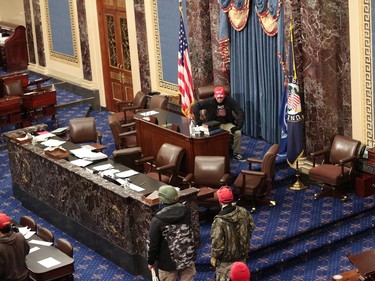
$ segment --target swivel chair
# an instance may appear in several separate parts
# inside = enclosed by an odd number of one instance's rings
[[[233,185],[234,187],[234,192],[238,197],[238,203],[241,205],[246,205],[249,200],[250,202],[251,211],[254,212],[257,205],[263,205],[274,206],[276,203],[269,198],[270,193],[274,182],[275,172],[275,162],[277,154],[279,150],[279,144],[273,144],[264,155],[262,159],[250,158],[245,159],[249,165],[249,170],[242,170],[236,179]],[[261,171],[252,171],[252,164],[261,164]]]
[[[355,168],[355,164],[358,157],[358,153],[361,143],[361,142],[345,136],[337,135],[332,140],[330,146],[316,152],[310,154],[313,160],[313,166],[309,171],[309,180],[322,185],[323,190],[319,194],[315,194],[315,199],[327,197],[334,197],[343,200],[347,200],[346,190],[345,185],[349,186],[353,185],[356,173]],[[323,157],[323,161],[321,165],[317,166],[316,163],[318,157]]]
[[[95,143],[99,142],[101,145],[102,141],[102,135],[101,133],[96,131],[96,126],[94,117],[85,117],[83,118],[75,118],[70,120],[69,122],[69,126],[68,133],[69,133],[68,140],[72,142],[73,143],[89,143],[87,142]]]
[[[118,150],[119,149],[133,147],[137,146],[136,132],[134,129],[135,125],[134,121],[133,123],[129,123],[121,124],[119,120],[113,115],[109,115],[108,118],[109,127],[110,127],[115,144],[115,148]]]
[[[133,100],[121,101],[117,102],[119,112],[114,114],[115,118],[122,122],[122,123],[126,123],[133,122],[134,120],[134,115],[139,109],[143,109],[146,107],[147,99],[147,95],[142,92],[143,91],[138,91]]]

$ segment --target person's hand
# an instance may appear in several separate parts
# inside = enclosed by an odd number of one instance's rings
[[[216,267],[217,261],[217,259],[212,257],[210,260],[211,265],[215,267]]]
[[[236,126],[235,126],[230,129],[230,130],[232,134],[236,133],[234,132],[240,129]]]
[[[152,265],[148,264],[149,271],[150,269],[151,271],[154,267],[154,265]]]

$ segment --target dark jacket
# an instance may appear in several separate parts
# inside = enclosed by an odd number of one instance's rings
[[[253,219],[249,212],[244,208],[236,205],[228,205],[223,208],[218,215],[215,216],[211,229],[211,240],[212,238],[211,257],[215,258],[220,262],[228,262],[241,261],[247,258],[247,255],[250,249],[250,240],[252,232],[255,226],[254,225]]]
[[[183,204],[179,203],[171,205],[167,205],[158,211],[153,218],[151,222],[149,234],[148,264],[153,265],[157,259],[158,261],[158,268],[165,271],[169,271],[180,270],[192,265],[195,263],[196,253],[194,245],[193,231],[191,225],[191,212],[189,208]]]
[[[237,102],[229,96],[226,96],[222,104],[224,105],[227,119],[229,120],[229,123],[231,123],[238,127],[238,130],[242,128],[244,124],[245,118],[244,112],[238,102]],[[216,120],[216,113],[218,104],[215,98],[213,97],[207,99],[199,101],[194,104],[192,108],[195,119],[197,125],[201,125],[203,120],[200,120],[200,110],[206,109],[207,113],[206,114],[207,118],[206,122]]]
[[[28,274],[28,270],[25,259],[26,256],[29,252],[30,248],[27,242],[24,237],[21,233],[16,233],[11,231],[0,239],[0,280],[5,281],[11,281],[26,280]]]

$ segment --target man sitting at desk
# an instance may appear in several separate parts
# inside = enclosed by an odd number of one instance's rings
[[[200,118],[200,110],[207,109],[207,120],[204,121],[207,122],[215,120],[221,123],[220,129],[230,132],[234,136],[233,151],[233,155],[235,159],[239,160],[243,160],[241,153],[241,130],[244,124],[245,117],[244,112],[239,104],[233,99],[229,96],[226,96],[224,87],[220,86],[214,88],[214,97],[202,100],[194,104],[192,108],[195,119],[197,125],[202,125],[203,122]],[[233,117],[235,113],[236,117]]]
[[[21,233],[15,233],[12,228],[11,221],[9,217],[6,214],[0,213],[0,280],[5,281],[24,281],[28,280],[28,270],[25,259],[26,256],[29,252],[30,248],[24,237]]]

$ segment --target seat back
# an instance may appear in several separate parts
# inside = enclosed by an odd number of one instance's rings
[[[20,96],[24,94],[24,93],[22,85],[21,80],[17,80],[4,84],[4,94],[10,96]]]
[[[175,164],[176,168],[175,167],[174,171],[170,177],[170,183],[173,179],[171,178],[178,176],[183,158],[185,154],[185,149],[178,146],[167,143],[164,143],[160,148],[156,157],[155,162],[156,167],[164,166],[170,164]]]
[[[157,109],[159,108],[165,110],[167,109],[168,102],[168,98],[164,96],[160,95],[153,95],[150,100],[149,109]]]
[[[55,247],[67,255],[73,258],[73,247],[71,243],[67,240],[63,238],[59,238],[56,240]]]
[[[265,173],[266,174],[266,178],[269,179],[273,180],[275,175],[275,163],[277,155],[277,154],[279,151],[279,145],[277,144],[273,144],[268,150],[264,156],[262,160],[261,171]]]
[[[20,219],[20,225],[24,227],[28,227],[31,231],[36,231],[37,229],[37,224],[33,218],[29,216],[22,216]]]
[[[133,106],[142,109],[146,107],[147,99],[147,95],[141,91],[138,91],[133,100]]]
[[[224,175],[226,166],[225,163],[225,156],[196,156],[194,166],[194,183],[199,186],[205,186],[213,188],[220,188],[220,181]]]
[[[361,142],[345,136],[340,135],[336,135],[333,140],[330,151],[330,155],[329,159],[331,164],[338,164],[340,159],[342,159],[353,156],[358,156],[358,151],[360,147],[361,143]],[[353,161],[349,162],[344,165],[349,168],[353,167],[354,164],[356,159]]]
[[[116,149],[120,149],[121,145],[120,135],[123,131],[120,123],[119,120],[112,115],[109,115],[108,117],[108,121],[109,125],[115,144]]]
[[[69,122],[69,140],[74,143],[97,142],[97,137],[96,126],[94,117],[86,117],[82,118],[78,118],[72,119]]]
[[[44,227],[38,227],[37,231],[37,235],[42,239],[45,241],[54,243],[54,234],[48,229]]]

